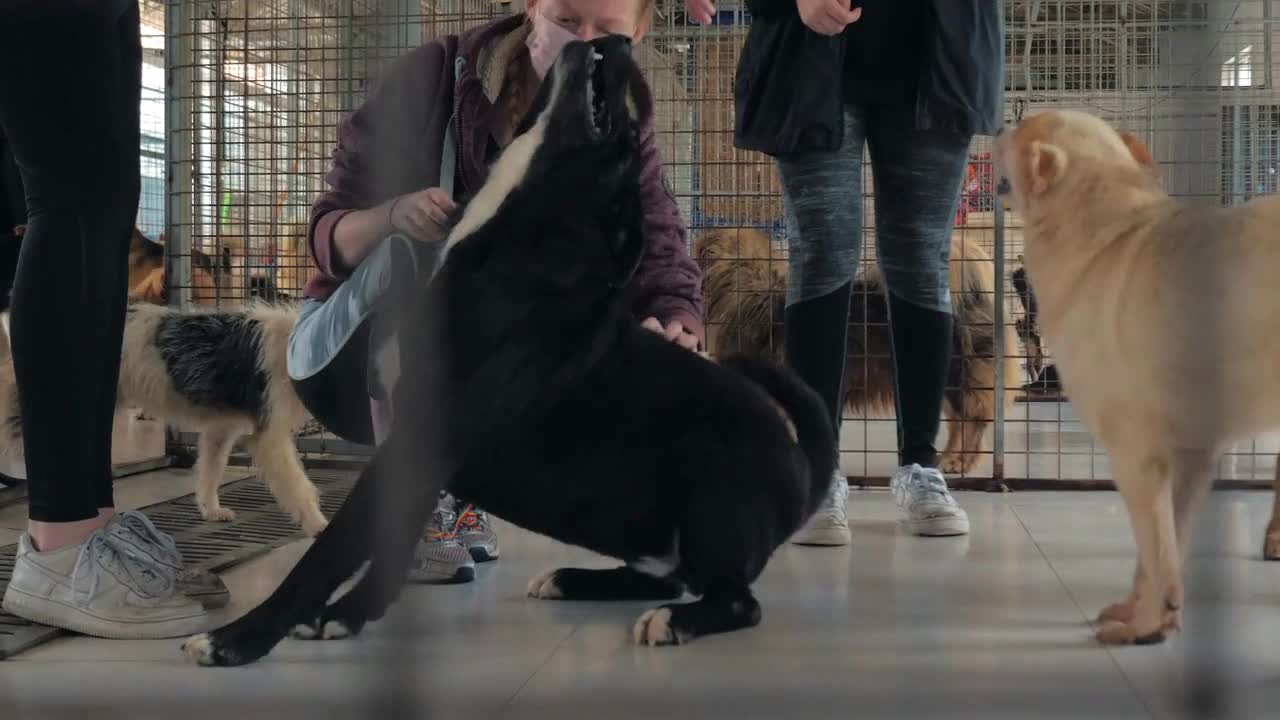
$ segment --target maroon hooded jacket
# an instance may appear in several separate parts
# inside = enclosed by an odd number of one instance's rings
[[[333,250],[333,231],[337,222],[352,210],[373,207],[399,195],[440,185],[441,150],[450,116],[456,114],[457,154],[456,194],[475,192],[484,181],[495,108],[488,98],[477,65],[483,50],[520,27],[524,17],[518,14],[463,33],[432,41],[396,60],[368,94],[362,107],[340,122],[332,168],[325,179],[331,189],[318,199],[311,210],[308,244],[317,271],[304,291],[305,297],[323,300],[350,274]],[[641,181],[647,249],[625,295],[638,320],[653,315],[665,324],[677,320],[702,339],[701,271],[686,251],[686,230],[675,201],[667,189],[655,137],[652,112],[646,112],[640,133],[642,166]]]

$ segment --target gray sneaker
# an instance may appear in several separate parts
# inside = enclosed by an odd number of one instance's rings
[[[173,538],[156,527],[144,513],[137,511],[124,511],[116,514],[106,528],[107,533],[125,533],[133,535],[148,551],[155,561],[167,567],[175,575],[178,593],[198,601],[207,610],[220,609],[229,603],[229,591],[224,583],[216,574],[204,569],[187,568]]]
[[[934,468],[925,468],[917,464],[899,467],[891,481],[891,488],[901,514],[901,520],[913,534],[924,536],[948,536],[965,535],[969,533],[970,525],[967,515],[951,495],[941,472]]]
[[[821,506],[799,531],[794,534],[790,541],[794,544],[824,546],[841,546],[851,544],[851,535],[847,515],[848,485],[846,479],[837,472],[833,475],[831,484]]]
[[[421,539],[414,548],[413,562],[407,575],[408,582],[434,584],[453,584],[471,582],[475,577],[475,564],[471,555],[459,540],[456,533],[457,518],[451,507],[452,502],[441,499],[434,511]]]
[[[458,502],[455,506],[457,513],[456,533],[458,541],[462,543],[476,563],[481,563],[497,560],[500,554],[496,535],[491,526],[486,512],[469,503]]]
[[[92,636],[116,639],[158,639],[185,636],[209,630],[210,618],[200,603],[179,593],[175,577],[170,568],[156,562],[146,548],[126,533],[110,533],[105,528],[93,532],[82,545],[69,546],[50,552],[37,552],[27,534],[21,537],[12,576],[3,599],[3,610],[27,620]]]

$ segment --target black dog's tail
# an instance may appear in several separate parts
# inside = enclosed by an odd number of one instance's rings
[[[828,491],[837,462],[837,441],[835,429],[826,406],[816,392],[793,373],[770,361],[743,355],[736,355],[720,361],[721,365],[742,375],[762,388],[785,412],[795,429],[798,444],[807,460],[811,474],[810,495],[805,515],[806,519],[815,512]]]

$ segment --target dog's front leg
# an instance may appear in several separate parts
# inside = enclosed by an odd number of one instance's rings
[[[1266,530],[1264,541],[1263,557],[1267,560],[1280,560],[1280,457],[1277,457],[1277,463],[1273,483],[1273,506],[1271,518]]]
[[[217,630],[190,638],[183,646],[184,652],[200,664],[208,666],[235,666],[250,663],[264,656],[297,624],[311,621],[338,587],[357,573],[372,554],[372,539],[368,529],[376,482],[373,471],[376,459],[363,473],[331,524],[323,531],[272,595],[244,616]]]
[[[1182,596],[1180,557],[1175,524],[1170,462],[1169,456],[1146,455],[1137,457],[1114,457],[1117,486],[1125,500],[1138,550],[1140,572],[1137,576],[1136,599],[1132,620],[1128,622],[1106,622],[1097,631],[1097,639],[1104,644],[1152,644],[1162,642],[1168,633],[1180,629]]]
[[[412,549],[430,506],[428,500],[436,497],[448,475],[445,463],[417,465],[426,459],[423,449],[434,443],[401,442],[395,432],[367,466],[340,510],[273,594],[266,601],[240,619],[216,631],[192,637],[182,648],[201,665],[228,666],[247,664],[267,654],[287,634],[299,626],[311,626],[323,635],[329,620],[324,614],[331,606],[344,614],[345,633],[331,626],[335,638],[362,627],[366,620],[380,616],[394,599],[404,578]],[[348,593],[339,592],[355,585]]]
[[[406,453],[395,450],[395,435],[383,447],[395,464],[383,470],[391,476],[378,479],[377,505],[367,532],[373,533],[374,552],[365,570],[348,592],[336,592],[310,620],[293,627],[293,637],[300,639],[338,639],[359,633],[367,622],[381,619],[391,604],[398,598],[425,522],[438,497],[439,490],[446,485],[446,464],[439,458],[428,466],[426,457],[414,454],[415,443]]]

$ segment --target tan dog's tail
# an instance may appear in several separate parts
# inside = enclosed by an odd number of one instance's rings
[[[774,249],[768,236],[752,229],[717,229],[701,233],[695,242],[694,253],[702,269],[708,352],[717,357],[737,353],[774,359],[780,358],[786,283],[786,253]]]

